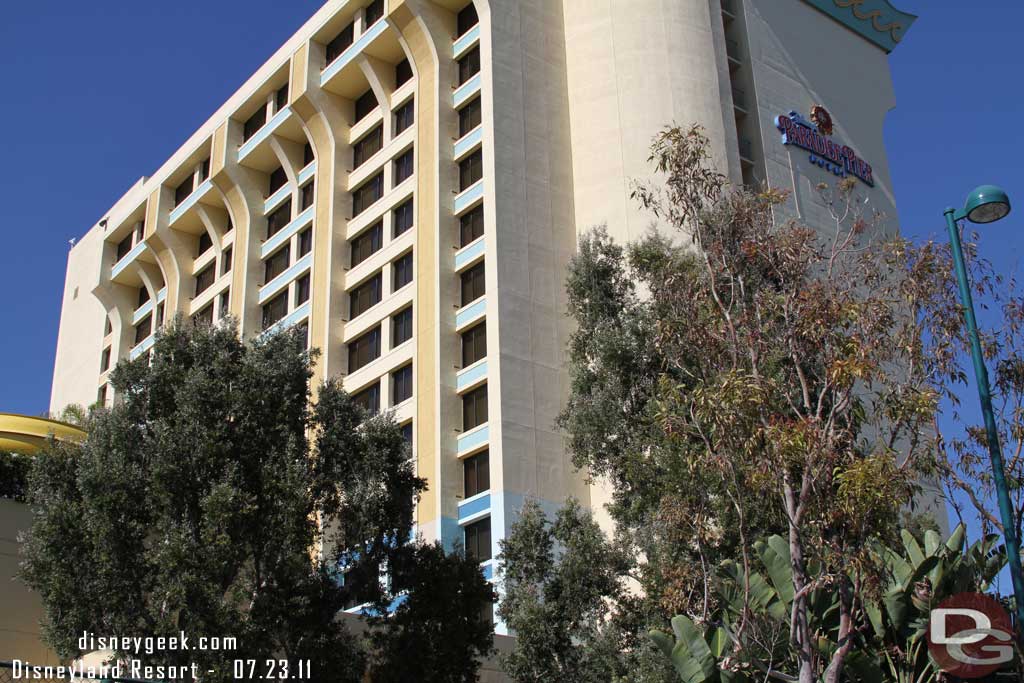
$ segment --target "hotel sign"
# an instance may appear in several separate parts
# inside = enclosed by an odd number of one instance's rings
[[[832,122],[828,112],[822,107],[817,106],[812,109],[813,124],[794,111],[775,118],[775,125],[782,134],[782,144],[799,147],[810,152],[810,161],[840,177],[855,176],[869,186],[874,186],[873,170],[870,164],[859,157],[852,148],[831,139]]]

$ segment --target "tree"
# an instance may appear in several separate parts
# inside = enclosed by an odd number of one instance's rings
[[[367,603],[371,631],[388,630],[390,621],[379,616],[406,588],[410,605],[434,588],[431,576],[420,574],[422,549],[412,538],[412,509],[425,482],[417,478],[399,429],[388,415],[369,419],[336,382],[326,382],[311,402],[311,357],[297,335],[287,333],[241,342],[234,326],[195,327],[179,320],[157,337],[150,359],[119,363],[110,377],[119,400],[114,409],[94,411],[89,419],[87,440],[81,445],[55,443],[37,456],[30,478],[30,500],[37,514],[27,541],[23,578],[42,595],[46,616],[43,636],[63,656],[78,655],[77,639],[82,633],[167,636],[175,635],[237,637],[236,651],[159,652],[142,656],[148,663],[179,666],[196,663],[205,680],[229,680],[234,659],[311,660],[314,680],[360,681],[373,649],[346,629],[338,613],[352,603]],[[465,666],[491,646],[476,624],[434,624],[461,646],[457,677],[435,662],[436,681],[475,681],[475,669]],[[448,592],[461,608],[478,610],[478,600],[490,590],[475,564],[457,555],[445,558],[458,572],[458,590]],[[382,583],[379,577],[395,566],[405,567],[400,579]]]

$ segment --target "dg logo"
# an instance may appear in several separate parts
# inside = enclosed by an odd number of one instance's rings
[[[1012,660],[1014,655],[1013,630],[1009,615],[1000,603],[988,596],[976,593],[961,593],[946,599],[935,609],[931,611],[927,636],[929,651],[936,664],[944,671],[958,677],[968,679],[984,677],[993,673]]]

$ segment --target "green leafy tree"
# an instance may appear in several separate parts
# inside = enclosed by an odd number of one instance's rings
[[[420,559],[428,552],[412,539],[412,508],[425,483],[415,476],[407,445],[390,416],[368,418],[336,382],[325,383],[311,401],[311,359],[298,336],[287,333],[242,342],[233,326],[196,327],[177,321],[154,342],[152,358],[120,363],[110,377],[119,400],[113,409],[93,411],[84,444],[53,443],[35,458],[28,496],[37,513],[27,541],[23,577],[42,597],[46,613],[44,637],[62,656],[78,656],[77,638],[86,631],[104,635],[235,636],[237,651],[159,652],[143,658],[154,664],[198,666],[204,680],[227,680],[233,659],[310,659],[314,680],[361,681],[373,651],[370,642],[349,632],[338,614],[347,604],[366,603],[371,634],[392,628],[383,611],[401,594],[413,612],[439,585],[459,608],[479,610],[478,600],[490,590],[475,564],[458,555],[445,557],[459,579],[420,574]],[[429,623],[457,643],[457,664],[431,663],[435,681],[475,681],[475,667],[466,666],[490,648],[489,628],[476,623],[444,622],[428,613]],[[387,583],[379,578],[396,565],[406,569]]]

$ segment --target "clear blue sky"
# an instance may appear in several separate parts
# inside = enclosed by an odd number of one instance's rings
[[[5,248],[0,258],[0,314],[6,333],[0,336],[0,411],[37,414],[47,409],[68,239],[82,234],[140,176],[154,171],[321,3],[317,0],[275,0],[81,3],[61,0],[45,3],[8,2],[0,29],[0,79],[7,93],[0,115],[5,163],[0,168]],[[898,107],[889,115],[886,132],[902,226],[906,235],[942,234],[942,207],[959,202],[970,188],[985,181],[1001,184],[1017,199],[1018,211],[992,227],[983,252],[1005,269],[1016,268],[1024,238],[1024,171],[1019,158],[1024,149],[1024,96],[1022,92],[1024,4],[1005,0],[893,0],[896,6],[921,17],[891,58]],[[978,93],[974,101],[959,93]]]

